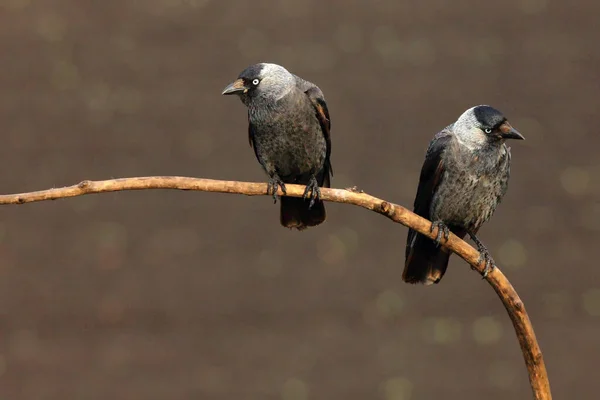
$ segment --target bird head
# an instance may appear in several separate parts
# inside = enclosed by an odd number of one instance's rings
[[[238,95],[244,104],[248,105],[253,102],[260,101],[274,102],[286,95],[295,85],[295,79],[293,75],[283,67],[279,65],[270,63],[260,63],[250,66],[240,73],[237,79],[226,87],[221,94],[226,95]]]
[[[524,140],[524,137],[514,128],[510,124],[507,119],[499,110],[487,105],[478,105],[465,111],[454,124],[454,130],[460,140],[468,144],[477,145],[483,145],[492,142],[502,142],[507,139],[511,139]]]

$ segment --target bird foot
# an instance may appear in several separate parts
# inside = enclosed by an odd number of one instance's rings
[[[449,239],[450,229],[441,221],[434,221],[436,222],[432,222],[432,224],[430,228],[430,233],[432,233],[436,227],[438,229],[437,234],[435,240],[437,246],[440,246],[442,237],[442,234],[446,241]]]
[[[495,267],[495,262],[489,253],[489,251],[484,247],[482,248],[478,248],[479,252],[480,252],[480,256],[478,260],[478,264],[485,261],[485,265],[484,270],[482,276],[484,280],[488,275],[496,266]]]
[[[310,198],[309,209],[311,209],[316,201],[320,199],[321,193],[316,179],[313,175],[310,180],[305,189],[303,196],[304,199],[307,200]]]
[[[480,254],[478,261],[478,264],[485,262],[484,270],[482,276],[484,280],[487,277],[489,273],[493,271],[496,266],[494,260],[491,256],[487,248],[475,235],[470,233],[469,234],[476,245]]]
[[[280,187],[283,193],[283,194],[287,194],[285,184],[278,175],[273,175],[268,182],[267,190],[267,194],[272,194],[275,204],[277,201],[277,192]]]

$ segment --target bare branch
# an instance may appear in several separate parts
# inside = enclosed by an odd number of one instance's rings
[[[79,196],[89,194],[129,190],[164,189],[190,190],[251,195],[267,195],[267,184],[258,183],[191,178],[187,177],[157,177],[138,177],[99,181],[85,181],[73,186],[19,194],[0,195],[0,204],[20,204]],[[510,283],[499,268],[495,268],[486,279],[496,292],[504,305],[510,317],[517,335],[529,374],[530,383],[536,400],[552,400],[546,368],[542,354],[536,339],[533,328],[523,303]],[[328,201],[356,205],[381,214],[396,222],[413,229],[430,238],[435,238],[437,230],[430,232],[431,222],[415,214],[403,207],[355,190],[321,188],[321,199]],[[484,264],[478,263],[479,252],[452,233],[443,245],[462,258],[481,274],[483,274]],[[286,196],[301,197],[304,192],[304,186],[288,184]]]

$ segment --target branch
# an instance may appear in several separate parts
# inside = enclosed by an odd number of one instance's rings
[[[85,181],[73,186],[19,194],[0,195],[0,204],[20,204],[100,193],[129,190],[162,189],[194,190],[199,191],[251,195],[267,195],[267,184],[257,183],[203,179],[184,177],[160,177],[138,177],[99,181]],[[510,283],[499,268],[495,268],[486,278],[501,300],[510,317],[517,335],[529,374],[530,383],[536,400],[551,400],[551,393],[546,369],[542,354],[536,339],[533,328],[523,303]],[[428,237],[434,239],[438,231],[430,232],[431,222],[415,214],[403,207],[366,194],[350,190],[321,188],[321,199],[328,201],[356,205],[381,214],[398,223],[411,228]],[[443,245],[462,258],[482,275],[485,263],[479,263],[479,252],[452,233]],[[287,196],[300,197],[304,194],[304,186],[287,184]]]

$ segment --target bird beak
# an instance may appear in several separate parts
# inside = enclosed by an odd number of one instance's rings
[[[233,82],[226,87],[225,88],[222,93],[222,95],[228,95],[245,93],[249,90],[248,89],[245,85],[243,80],[241,79],[237,79],[237,80]]]
[[[499,130],[503,139],[510,139],[525,140],[524,136],[520,133],[507,122],[504,122],[499,128]]]

